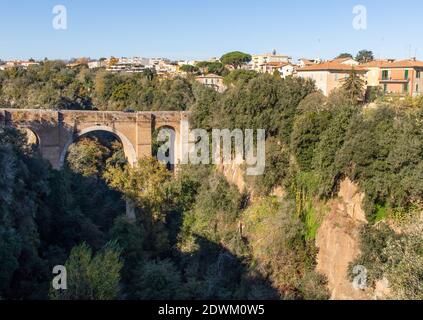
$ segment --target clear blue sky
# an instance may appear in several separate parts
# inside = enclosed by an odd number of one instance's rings
[[[294,57],[313,57],[331,58],[341,52],[355,53],[362,48],[373,50],[377,57],[405,58],[416,55],[423,60],[423,25],[422,20],[423,0],[299,0],[295,1],[273,0],[145,0],[11,0],[0,2],[0,59],[21,58],[54,58],[126,56],[167,57],[176,59],[213,57],[232,50],[240,50],[251,53],[268,52],[275,49],[280,53],[288,54]],[[59,4],[66,5],[68,12],[68,29],[64,31],[54,30],[52,26],[53,15],[52,8]],[[356,31],[352,25],[354,5],[366,5],[368,12],[368,28],[364,31]]]

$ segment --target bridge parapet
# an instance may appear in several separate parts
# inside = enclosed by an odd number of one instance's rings
[[[57,124],[59,121],[59,112],[57,111],[46,110],[38,109],[34,110],[26,109],[0,109],[4,117],[6,124],[16,124],[32,122]]]

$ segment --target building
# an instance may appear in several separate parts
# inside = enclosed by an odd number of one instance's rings
[[[257,72],[273,74],[277,71],[279,72],[282,78],[286,78],[287,76],[291,76],[293,75],[295,70],[294,66],[290,63],[282,62],[270,62],[261,65],[259,71]]]
[[[204,85],[212,88],[218,92],[222,93],[223,92],[227,89],[223,82],[223,77],[213,74],[209,74],[207,75],[197,76],[195,80]]]
[[[116,72],[137,73],[141,73],[145,71],[145,70],[149,68],[153,68],[150,64],[150,60],[146,58],[135,57],[131,58],[130,58],[123,57],[118,59],[116,63],[112,63],[108,62],[107,68],[106,70],[110,72]]]
[[[352,58],[339,58],[332,60],[332,62],[339,63],[352,66],[359,66],[359,62]]]
[[[130,58],[124,57],[120,58],[119,59],[119,63],[123,64],[132,65],[142,65],[146,66],[150,64],[150,59],[146,58],[138,57],[132,57]]]
[[[95,69],[107,67],[108,63],[106,60],[95,60],[93,61],[89,61],[88,64],[88,68],[91,69]]]
[[[180,66],[186,65],[190,65],[194,66],[200,61],[194,60],[180,60],[182,61],[178,61],[177,64]]]
[[[344,79],[349,76],[352,70],[359,72],[365,78],[367,70],[358,65],[358,63],[352,59],[336,59],[334,60],[316,64],[309,65],[302,68],[297,69],[296,74],[300,77],[314,80],[318,89],[322,91],[324,95],[328,96],[333,90],[341,87]]]
[[[175,62],[172,62],[168,60],[161,60],[154,64],[154,68],[159,75],[162,74],[177,74],[179,70],[180,66]]]
[[[415,96],[423,94],[423,62],[413,59],[402,60],[396,61],[392,59],[388,60],[376,60],[362,65],[362,67],[367,69],[367,80],[368,86],[380,86],[385,94],[394,94]]]
[[[132,73],[141,73],[145,71],[148,67],[141,65],[132,64],[122,63],[118,62],[118,63],[111,65],[108,66],[106,70],[110,72],[114,72],[119,73],[119,72]]]
[[[298,67],[300,68],[304,68],[304,67],[320,63],[323,62],[319,59],[312,59],[300,58],[298,63]]]
[[[252,55],[252,60],[250,64],[251,66],[251,70],[258,71],[256,72],[261,72],[262,65],[269,63],[290,63],[292,58],[288,56],[284,55],[279,55],[276,52],[272,53],[262,54],[256,55]]]
[[[368,63],[362,64],[361,66],[367,70],[366,81],[368,86],[371,87],[375,87],[380,86],[380,82],[381,66],[386,63],[395,61],[395,59],[389,59],[385,60],[375,60]]]
[[[9,68],[20,68],[27,69],[32,66],[36,66],[40,64],[34,61],[28,61],[14,60],[10,60],[12,61],[8,61],[1,65],[0,66],[0,70],[5,70]]]

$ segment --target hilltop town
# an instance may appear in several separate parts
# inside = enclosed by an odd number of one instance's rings
[[[294,62],[291,56],[280,54],[275,51],[268,53],[251,55],[239,52],[233,52],[226,54],[228,61],[222,61],[225,56],[221,58],[213,58],[206,60],[181,60],[175,61],[165,58],[122,57],[118,58],[113,57],[96,59],[82,58],[66,61],[66,67],[70,69],[84,67],[95,70],[102,69],[112,73],[135,73],[152,72],[160,78],[164,79],[194,75],[197,81],[222,93],[227,89],[224,79],[231,71],[240,70],[271,74],[282,78],[293,77],[300,77],[314,80],[317,88],[326,96],[336,89],[341,87],[345,79],[353,72],[358,74],[363,80],[366,91],[379,91],[384,94],[391,94],[407,96],[417,96],[423,94],[423,61],[419,61],[415,57],[403,60],[390,58],[384,59],[374,59],[372,51],[362,50],[355,58],[350,54],[341,54],[334,59],[330,60],[301,58]],[[0,70],[5,70],[11,68],[20,68],[27,69],[38,65],[42,62],[31,59],[27,61],[19,60],[0,61]],[[231,59],[237,60],[240,56],[243,63],[236,64],[232,63]]]

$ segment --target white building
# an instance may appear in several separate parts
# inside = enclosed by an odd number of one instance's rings
[[[207,74],[209,75],[196,76],[196,81],[215,90],[220,93],[224,92],[227,88],[224,84],[223,81],[223,77],[213,74]]]
[[[98,60],[94,61],[89,61],[88,64],[88,68],[91,69],[96,69],[100,68],[107,67],[108,62],[105,60]]]
[[[304,67],[320,63],[322,62],[321,59],[312,59],[300,58],[298,63],[298,67],[300,68],[304,68]]]
[[[261,66],[265,64],[272,63],[290,63],[292,58],[286,55],[279,55],[275,53],[266,53],[268,54],[264,54],[252,55],[251,68],[251,70],[258,71],[256,72],[261,72]]]
[[[150,65],[150,59],[145,58],[135,57],[130,58],[122,57],[123,58],[119,58],[117,63],[110,65],[110,60],[107,64],[107,71],[114,72],[139,73],[140,73],[146,70],[147,69],[152,68],[154,67]],[[95,65],[99,65],[97,64],[92,64]]]
[[[16,67],[17,68],[22,68],[26,69],[31,66],[35,66],[40,64],[37,62],[31,61],[13,60],[5,62],[3,65],[0,66],[0,70],[4,70],[10,68]]]
[[[190,65],[194,66],[200,61],[194,60],[181,60],[183,61],[179,61],[176,63],[180,66],[186,65]]]

